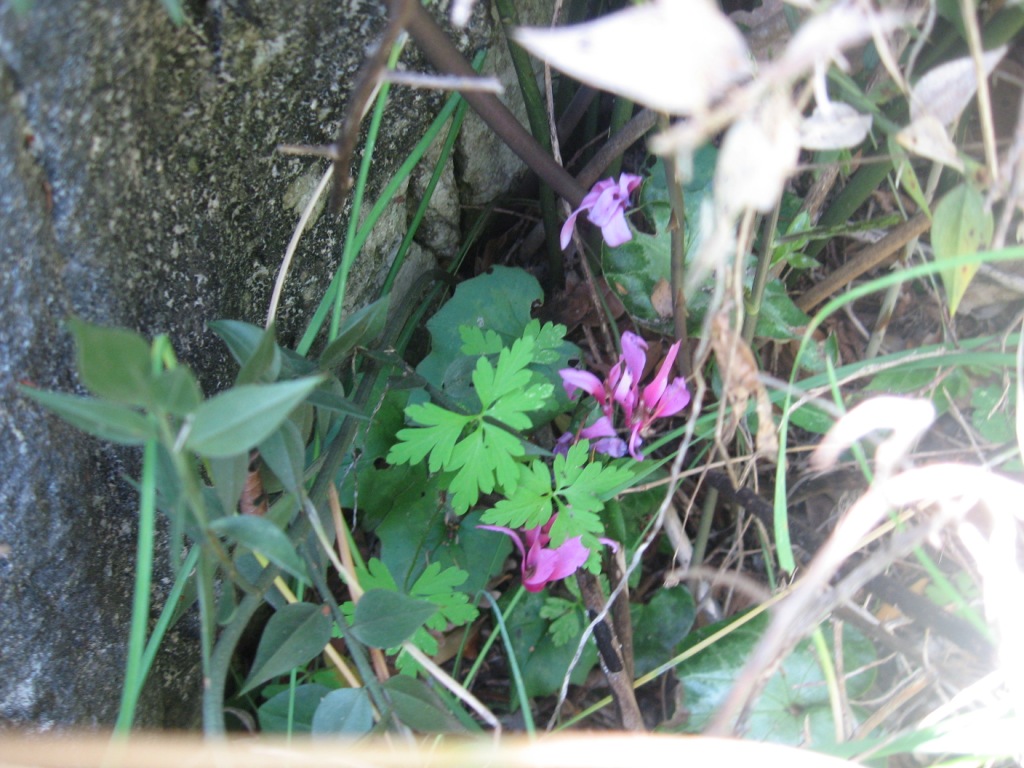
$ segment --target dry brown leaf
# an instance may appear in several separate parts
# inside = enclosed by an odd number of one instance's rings
[[[964,166],[957,149],[941,122],[933,115],[925,113],[896,134],[896,141],[903,147],[913,153],[963,172]]]
[[[736,26],[710,0],[656,0],[650,3],[630,7],[589,22],[558,28],[519,28],[515,34],[515,40],[534,55],[584,83],[612,92],[657,110],[674,114],[692,114],[704,111],[715,97],[751,74],[751,64],[746,43]]]
[[[755,406],[758,419],[758,429],[756,437],[756,454],[761,457],[774,458],[778,451],[778,443],[773,416],[771,402],[766,389],[760,379],[756,360],[749,346],[731,327],[728,312],[722,311],[714,317],[711,326],[711,344],[719,367],[724,395],[732,408],[731,422],[722,438],[728,443],[746,412],[750,397],[755,397]]]
[[[968,56],[934,67],[913,86],[911,93],[911,118],[913,123],[928,113],[938,119],[941,124],[948,125],[954,122],[973,97],[977,89],[977,81],[973,59]],[[1006,45],[982,54],[982,62],[986,75],[991,74],[1008,50]]]
[[[658,315],[663,318],[668,318],[673,316],[673,305],[671,284],[663,277],[658,280],[653,289],[650,298],[653,308]]]
[[[803,148],[814,150],[833,150],[854,147],[863,141],[872,125],[872,115],[858,113],[851,105],[839,102],[831,102],[825,106],[819,105],[810,116],[804,119],[800,125],[800,143]]]

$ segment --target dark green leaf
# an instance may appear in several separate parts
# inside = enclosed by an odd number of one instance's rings
[[[226,536],[254,552],[261,554],[276,565],[300,579],[306,579],[304,566],[293,545],[283,531],[266,518],[253,515],[235,515],[221,518],[210,523],[210,529],[219,535]]]
[[[326,347],[321,356],[319,363],[322,370],[331,370],[345,361],[350,355],[353,349],[358,346],[368,346],[383,330],[387,317],[390,295],[386,295],[350,315],[346,320],[337,338]]]
[[[150,351],[149,345],[139,334],[120,328],[106,328],[91,324],[75,318],[69,318],[68,325],[74,336],[76,344],[78,372],[83,384],[99,397],[125,404],[139,406],[151,404],[153,396]]]
[[[362,643],[376,648],[389,648],[401,645],[434,614],[437,608],[433,603],[413,598],[398,592],[381,589],[374,589],[366,592],[356,605],[351,633]]]
[[[323,699],[330,693],[330,689],[320,684],[304,684],[296,687],[294,694],[294,706],[292,724],[292,733],[309,733],[312,729],[312,725],[315,713]],[[275,695],[258,708],[258,717],[261,731],[265,733],[288,733],[288,715],[292,700],[292,692],[286,688]]]
[[[265,332],[263,328],[244,322],[232,320],[218,320],[210,323],[210,327],[227,345],[233,356],[240,366],[250,359],[263,338]],[[278,348],[281,355],[281,374],[285,379],[314,372],[316,365],[290,350]]]
[[[437,695],[422,681],[408,675],[397,675],[384,682],[384,687],[394,708],[395,713],[401,721],[414,730],[423,733],[463,733],[467,730],[455,716],[448,711]]]
[[[127,445],[139,445],[156,435],[156,431],[146,417],[126,406],[104,400],[36,389],[22,386],[18,389],[24,394],[50,410],[77,428],[104,440]]]
[[[630,604],[631,623],[633,627],[634,667],[637,676],[646,674],[676,654],[676,647],[686,636],[692,627],[695,616],[695,606],[692,596],[684,586],[659,589],[647,604]]]
[[[202,403],[202,392],[195,377],[187,367],[180,365],[178,367],[164,371],[156,379],[153,386],[153,406],[161,409],[176,416],[183,417],[192,412]]]
[[[243,490],[249,466],[249,455],[244,453],[222,458],[210,458],[209,463],[209,468],[215,491],[220,502],[224,514],[229,515],[233,514],[237,506]]]
[[[345,688],[329,692],[321,701],[312,719],[312,733],[319,736],[332,735],[358,736],[369,732],[373,726],[373,713],[371,704],[365,688]]]
[[[321,377],[313,376],[295,380],[263,385],[245,385],[233,388],[206,401],[196,410],[191,431],[186,441],[186,448],[206,457],[223,457],[246,452],[277,429],[291,411],[303,401],[321,382]]]
[[[341,395],[323,388],[318,388],[308,396],[307,402],[316,408],[335,412],[364,421],[368,418],[364,412],[350,400]]]
[[[281,353],[276,341],[276,331],[273,324],[262,333],[251,355],[244,361],[236,378],[236,385],[256,383],[268,383],[276,381],[280,374],[281,366]]]
[[[297,493],[304,483],[305,446],[296,426],[291,420],[285,420],[277,430],[264,440],[258,446],[262,459],[288,492]]]
[[[250,673],[239,694],[243,694],[261,683],[307,663],[321,653],[330,639],[331,623],[320,607],[307,603],[296,603],[285,607],[275,613],[268,622],[262,635]]]

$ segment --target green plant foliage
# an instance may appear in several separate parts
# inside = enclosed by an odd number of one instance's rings
[[[311,725],[311,730],[314,735],[324,736],[332,735],[358,736],[368,733],[373,727],[373,712],[371,703],[365,688],[345,688],[331,691],[324,696],[314,714]]]
[[[294,546],[282,530],[267,518],[251,515],[236,515],[220,518],[211,522],[210,527],[216,534],[228,537],[249,550],[263,555],[268,560],[299,579],[307,580],[304,564],[299,557]]]
[[[582,629],[581,614],[581,606],[578,600],[569,600],[559,597],[547,596],[538,616],[551,622],[548,630],[552,641],[556,647],[562,647],[574,639],[578,639]]]
[[[524,270],[497,266],[485,273],[460,284],[449,301],[426,323],[432,339],[432,351],[417,367],[417,373],[458,404],[468,409],[474,409],[478,401],[472,387],[472,376],[475,370],[474,354],[495,354],[525,335],[534,338],[534,359],[529,366],[532,373],[531,385],[546,381],[553,386],[552,394],[539,409],[530,414],[533,427],[544,423],[570,406],[556,371],[568,366],[570,360],[579,356],[578,347],[563,340],[555,347],[551,335],[565,332],[564,327],[547,324],[541,329],[539,322],[531,318],[531,310],[544,299],[539,283]],[[454,338],[464,339],[461,349],[451,343]]]
[[[75,339],[78,374],[83,384],[97,396],[111,401],[134,406],[153,405],[154,399],[150,346],[139,334],[120,328],[106,328],[91,324],[75,318],[69,318],[68,325]]]
[[[605,531],[599,515],[608,496],[633,477],[625,462],[606,464],[590,459],[588,441],[582,440],[569,448],[567,454],[554,456],[553,471],[542,460],[535,460],[528,465],[519,465],[520,478],[516,490],[483,515],[485,523],[513,528],[532,528],[546,524],[554,513],[557,517],[549,532],[552,547],[560,546],[567,539],[582,535],[583,545],[591,549],[590,569],[597,568],[599,544],[597,539]]]
[[[307,603],[296,603],[285,607],[275,612],[264,629],[249,675],[243,685],[240,693],[245,693],[261,683],[307,663],[321,653],[330,639],[331,623],[320,606]]]
[[[194,414],[192,426],[185,443],[186,448],[202,456],[220,458],[246,452],[276,430],[288,416],[322,381],[321,376],[310,376],[299,379],[271,384],[254,384],[238,386],[217,395],[201,404]]]
[[[400,675],[389,678],[383,685],[395,713],[401,721],[414,730],[424,733],[465,733],[468,729],[449,711],[444,702],[423,682],[410,676]]]
[[[47,391],[21,386],[19,391],[47,408],[77,428],[103,440],[126,445],[140,445],[157,435],[154,425],[142,415],[127,406],[99,399]]]
[[[473,414],[456,413],[431,403],[410,405],[406,411],[407,416],[421,426],[404,429],[397,433],[398,442],[390,450],[387,459],[392,464],[418,464],[429,455],[428,466],[431,472],[456,472],[449,484],[452,507],[461,515],[477,502],[480,492],[490,493],[499,487],[507,493],[514,492],[519,480],[519,466],[515,460],[526,453],[520,438],[508,430],[528,429],[531,425],[528,413],[539,408],[554,390],[549,383],[530,384],[531,374],[527,367],[533,359],[535,343],[532,337],[525,336],[500,352],[496,367],[485,357],[478,358],[472,378],[480,410]]]
[[[659,589],[646,604],[630,604],[631,623],[633,627],[633,646],[635,675],[642,675],[654,669],[677,653],[678,646],[686,637],[692,627],[696,613],[694,601],[689,591],[683,586]]]
[[[439,649],[436,639],[427,630],[443,631],[452,626],[461,626],[475,619],[478,614],[477,608],[470,604],[466,594],[455,590],[466,581],[468,574],[457,567],[442,569],[439,563],[430,564],[406,593],[400,591],[393,577],[384,564],[376,558],[372,558],[365,569],[359,568],[357,574],[360,583],[366,590],[397,595],[416,604],[416,626],[398,641],[379,645],[397,653],[397,647],[407,639],[429,656],[436,654]],[[343,612],[359,621],[359,611],[365,599],[365,594],[356,607],[350,602],[344,603]],[[400,670],[414,672],[415,668],[408,657],[402,654],[397,662]],[[364,609],[367,616],[372,618],[370,609]],[[374,611],[373,616],[377,616],[376,606],[371,606]],[[379,640],[389,639],[382,636]]]
[[[311,733],[314,716],[322,700],[330,693],[330,689],[321,684],[309,683],[296,686],[294,693],[294,708],[292,712],[291,726],[289,730],[289,711],[292,706],[292,693],[287,687],[273,695],[258,708],[257,714],[261,731],[268,733]]]
[[[389,294],[349,315],[339,333],[338,337],[326,347],[320,357],[319,364],[323,370],[331,370],[342,364],[350,356],[355,347],[368,345],[380,334],[384,327],[387,318],[390,299]]]
[[[779,669],[767,682],[760,697],[755,701],[746,718],[746,736],[752,739],[815,747],[827,746],[835,742],[835,732],[827,689],[817,656],[810,641],[803,641],[783,662]],[[675,668],[683,686],[686,706],[690,716],[683,730],[699,734],[724,700],[767,625],[768,615],[763,613]],[[876,660],[875,650],[866,638],[848,625],[844,625],[843,644],[844,665],[845,670],[862,670],[842,681],[849,698],[854,699],[865,694],[874,681],[874,671],[863,669]],[[690,647],[723,627],[720,623],[692,633],[683,645]]]
[[[426,601],[417,599],[390,589],[370,588],[360,599],[354,608],[351,632],[359,641],[371,647],[384,648],[399,646],[411,637],[437,610],[435,606]]]
[[[518,661],[527,697],[545,696],[557,692],[568,670],[582,634],[582,624],[571,638],[563,637],[561,646],[555,643],[550,630],[550,622],[541,615],[548,599],[541,593],[527,593],[513,612],[506,612],[506,624],[512,645],[512,651]],[[574,685],[582,684],[597,661],[596,648],[592,639],[587,642],[580,660],[572,672],[570,680]]]
[[[941,263],[956,257],[974,253],[991,242],[994,224],[991,210],[986,210],[984,195],[968,183],[961,183],[943,197],[936,207],[931,234],[931,241],[936,262]],[[955,315],[963,295],[981,264],[975,263],[945,268],[941,274],[946,289],[951,315]]]

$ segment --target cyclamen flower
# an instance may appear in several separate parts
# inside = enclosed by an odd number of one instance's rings
[[[576,572],[589,558],[590,550],[582,544],[582,537],[574,537],[566,540],[561,546],[552,549],[548,545],[551,540],[548,533],[554,521],[555,515],[544,525],[529,529],[514,530],[506,527],[490,525],[478,525],[477,528],[500,532],[510,537],[522,556],[521,566],[522,580],[526,589],[531,592],[541,592],[549,583],[566,578]],[[618,546],[615,542],[601,538],[602,542],[617,550]]]
[[[626,220],[625,213],[631,194],[642,182],[642,177],[624,172],[617,182],[611,178],[597,182],[583,199],[580,205],[568,218],[562,228],[560,236],[561,247],[564,251],[570,242],[576,218],[582,211],[587,211],[587,219],[600,228],[605,241],[611,248],[632,240],[632,233]]]
[[[689,404],[691,396],[682,377],[676,377],[670,383],[669,376],[680,347],[678,340],[670,347],[663,363],[652,381],[641,389],[639,382],[646,365],[647,342],[639,336],[627,331],[622,334],[621,341],[622,354],[603,381],[590,372],[563,368],[559,373],[568,396],[573,399],[578,389],[587,392],[597,400],[603,414],[596,422],[580,432],[580,438],[601,437],[595,445],[595,450],[620,457],[625,451],[620,450],[623,440],[611,437],[615,434],[613,426],[615,404],[620,405],[630,435],[624,447],[634,459],[643,460],[639,447],[655,419],[674,416]],[[620,451],[615,453],[605,447]]]

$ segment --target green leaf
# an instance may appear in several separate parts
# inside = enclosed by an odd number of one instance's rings
[[[543,461],[535,460],[529,465],[521,465],[519,469],[520,477],[516,492],[511,497],[498,501],[494,508],[485,512],[483,519],[484,523],[512,528],[532,528],[546,523],[551,516],[553,509],[553,491],[549,468]]]
[[[261,334],[258,342],[247,359],[241,365],[235,384],[240,385],[258,383],[270,383],[276,381],[281,371],[281,353],[276,341],[276,330],[273,324]]]
[[[696,615],[693,597],[684,586],[659,589],[647,604],[630,604],[631,623],[633,627],[634,667],[636,676],[644,675],[675,655],[678,647],[692,627]]]
[[[350,355],[353,349],[358,346],[368,346],[383,330],[387,317],[390,295],[386,295],[372,303],[351,314],[346,320],[337,338],[326,347],[320,357],[319,364],[322,370],[330,370],[342,364]]]
[[[239,693],[243,694],[269,679],[286,673],[310,661],[323,651],[330,639],[331,623],[320,607],[307,603],[296,603],[285,607],[275,613],[267,623],[260,641],[250,673]]]
[[[73,426],[101,439],[125,445],[139,445],[156,436],[156,430],[147,418],[127,406],[103,400],[19,386],[19,391],[55,413]]]
[[[443,702],[425,683],[410,676],[401,675],[392,677],[383,684],[396,714],[401,721],[414,730],[423,733],[464,733],[467,729],[446,708]]]
[[[371,589],[364,593],[355,607],[353,623],[351,629],[352,635],[361,642],[372,647],[387,648],[398,646],[410,638],[434,613],[436,609],[433,604],[396,592],[384,589]]]
[[[233,514],[236,509],[244,487],[249,465],[249,454],[237,454],[229,457],[209,459],[208,466],[213,485],[224,514],[229,515]]]
[[[163,371],[156,379],[153,384],[153,400],[152,405],[178,417],[184,417],[196,409],[202,401],[202,392],[194,375],[187,367],[180,365],[175,368]]]
[[[312,719],[312,733],[319,736],[334,735],[356,736],[368,733],[373,728],[373,709],[365,688],[346,688],[332,691],[322,699]]]
[[[991,211],[986,211],[983,194],[966,183],[961,183],[943,197],[936,207],[931,232],[931,239],[935,260],[940,264],[958,256],[975,253],[990,243],[993,232],[993,219]],[[943,269],[940,273],[944,283],[950,307],[950,314],[954,315],[967,288],[979,267],[978,263]]]
[[[185,444],[186,448],[206,457],[223,457],[246,452],[277,429],[291,411],[303,401],[322,381],[321,376],[311,376],[300,379],[264,385],[251,384],[233,388],[206,401],[195,411],[193,424]]]
[[[363,421],[369,420],[367,416],[361,408],[357,406],[349,399],[328,389],[322,387],[314,390],[305,401],[319,409],[335,412]]]
[[[273,563],[301,580],[307,580],[304,564],[297,554],[295,547],[283,531],[272,522],[264,517],[252,515],[234,515],[218,519],[210,523],[209,528],[219,535],[228,537],[255,553],[261,554]]]
[[[226,344],[239,366],[243,366],[254,354],[265,334],[265,329],[245,322],[233,320],[219,320],[209,323],[210,327]],[[281,357],[281,376],[289,378],[314,372],[317,368],[312,362],[289,350],[278,347]]]
[[[303,684],[296,687],[294,693],[294,708],[292,714],[291,733],[309,733],[312,729],[313,718],[322,700],[330,693],[330,689],[320,684]],[[257,713],[261,730],[265,733],[285,733],[289,731],[289,711],[292,706],[292,692],[286,687],[259,707]]]
[[[793,744],[812,749],[834,744],[835,735],[827,689],[817,656],[810,642],[804,640],[783,662],[780,668],[768,681],[746,716],[745,738]],[[762,614],[717,641],[705,650],[678,665],[676,670],[684,688],[686,707],[690,715],[684,730],[698,734],[721,705],[767,625],[768,614]],[[874,680],[872,664],[876,659],[874,648],[865,637],[846,623],[843,633],[843,666],[847,671],[860,670],[842,681],[849,699],[853,700],[864,695]],[[685,640],[684,647],[691,647],[722,627],[718,623],[693,633]],[[825,632],[826,640],[830,640],[831,632]]]
[[[149,345],[139,334],[120,328],[104,328],[72,317],[67,321],[76,343],[78,373],[83,384],[97,396],[120,403],[137,406],[149,405],[153,398],[153,382]]]
[[[434,604],[437,608],[424,624],[431,629],[442,631],[449,625],[460,626],[468,623],[476,618],[478,610],[470,604],[465,593],[457,591],[458,587],[466,582],[468,575],[466,571],[453,567],[442,570],[441,564],[436,562],[428,565],[410,590],[410,595]]]
[[[263,460],[288,492],[298,493],[304,482],[305,447],[298,429],[291,420],[285,420],[276,431],[259,443],[258,449]]]

